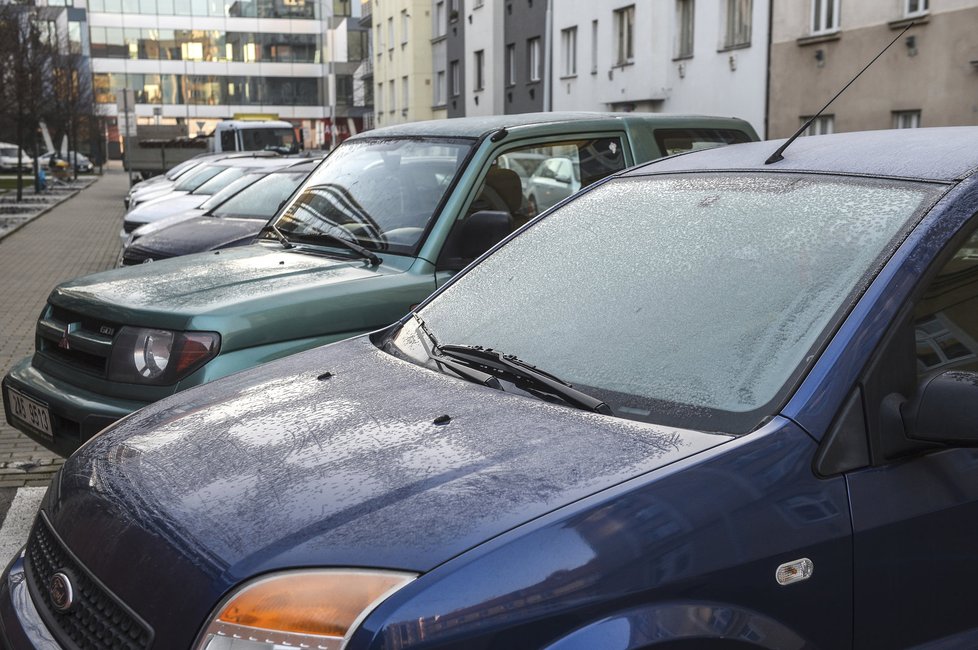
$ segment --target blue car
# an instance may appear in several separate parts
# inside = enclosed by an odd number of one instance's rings
[[[978,227],[978,127],[846,134],[800,138],[774,164],[764,164],[778,143],[751,143],[667,158],[608,178],[534,219],[389,329],[285,358],[181,393],[124,418],[90,441],[66,462],[44,499],[25,550],[7,567],[0,586],[0,621],[5,647],[260,650],[306,647],[334,650],[459,649],[819,648],[978,647]]]

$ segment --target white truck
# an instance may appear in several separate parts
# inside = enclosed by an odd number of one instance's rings
[[[301,149],[301,140],[295,127],[288,122],[275,120],[250,121],[246,120],[221,120],[210,135],[205,137],[188,137],[186,126],[160,126],[142,125],[137,128],[137,135],[128,141],[127,169],[146,178],[162,173],[179,163],[202,153],[236,151],[273,151],[284,154],[295,153]]]

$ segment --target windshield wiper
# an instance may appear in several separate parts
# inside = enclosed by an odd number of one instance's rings
[[[536,385],[544,392],[553,394],[569,404],[578,408],[607,415],[613,414],[611,407],[602,400],[574,388],[566,382],[517,358],[513,355],[508,355],[489,348],[478,346],[443,344],[436,348],[439,353],[465,363],[474,364],[499,371],[520,379],[527,380]]]
[[[421,330],[434,346],[431,350],[425,345],[425,350],[431,360],[440,366],[450,370],[464,379],[502,391],[502,386],[495,376],[444,357],[432,352],[440,347],[424,321],[415,313],[414,317],[418,323]]]
[[[311,234],[315,236],[325,236],[339,243],[343,246],[356,253],[370,262],[372,266],[378,266],[382,263],[382,259],[373,252],[358,244],[350,240],[326,231],[315,229]],[[305,233],[301,235],[297,235],[293,233],[293,237],[304,237]]]
[[[262,228],[259,234],[263,234],[272,233],[285,248],[293,248],[294,246],[274,224],[268,224]]]

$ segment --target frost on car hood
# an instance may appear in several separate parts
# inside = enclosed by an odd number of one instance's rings
[[[363,337],[277,361],[153,404],[92,440],[66,463],[53,521],[74,552],[99,575],[118,575],[121,547],[153,549],[153,563],[181,563],[181,593],[192,592],[195,581],[223,588],[255,573],[295,566],[368,566],[424,571],[511,528],[581,498],[726,441],[728,436],[680,430],[598,415],[482,387],[388,356]]]

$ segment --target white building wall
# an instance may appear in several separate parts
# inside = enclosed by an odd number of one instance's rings
[[[676,2],[668,0],[635,0],[634,60],[630,65],[617,65],[617,43],[614,11],[629,5],[586,0],[559,0],[554,2],[553,45],[553,110],[642,111],[704,114],[740,117],[748,121],[763,135],[766,97],[768,1],[756,0],[752,3],[751,45],[727,50],[723,48],[725,0],[695,0],[693,56],[679,60],[675,57],[677,26]],[[562,76],[562,30],[575,25],[577,29],[577,76]],[[595,43],[594,20],[597,24]]]
[[[503,22],[504,0],[484,0],[482,6],[476,6],[476,0],[468,0],[465,4],[465,77],[466,81],[465,114],[471,116],[503,114],[504,110],[504,67]],[[479,50],[484,53],[484,85],[482,90],[476,89],[476,54]]]
[[[617,43],[614,26],[614,9],[628,7],[628,3],[595,2],[588,0],[558,0],[553,7],[552,53],[553,69],[553,109],[602,111],[621,110],[655,110],[667,96],[667,62],[671,57],[666,37],[671,3],[661,0],[635,0],[634,58],[628,65],[617,65]],[[577,26],[577,75],[568,77],[562,74],[562,31]],[[597,21],[596,40],[593,21]]]
[[[760,136],[764,138],[767,87],[769,4],[766,0],[753,0],[750,46],[724,50],[722,44],[725,27],[720,1],[699,1],[695,3],[694,48],[692,58],[669,62],[668,98],[661,109],[666,112],[705,114],[737,117],[749,121]],[[674,13],[669,19],[670,60],[674,54],[677,28],[676,17]]]

